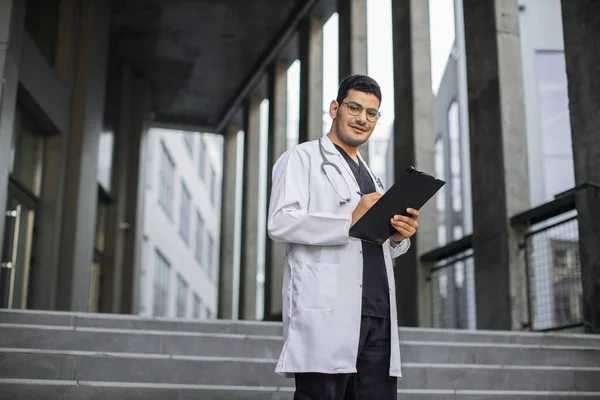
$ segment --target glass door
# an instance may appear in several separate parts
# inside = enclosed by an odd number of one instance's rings
[[[4,214],[6,220],[5,225],[3,249],[0,264],[0,308],[14,308],[23,309],[27,307],[27,302],[34,236],[35,222],[35,212],[37,205],[36,198],[32,196],[14,182],[9,181],[7,208]]]

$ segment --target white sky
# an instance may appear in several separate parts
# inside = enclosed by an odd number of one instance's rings
[[[432,86],[435,94],[436,93],[455,39],[454,2],[454,0],[429,0],[430,16],[430,30],[431,52],[432,74]]]

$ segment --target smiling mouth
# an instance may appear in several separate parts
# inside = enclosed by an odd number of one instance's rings
[[[354,130],[359,132],[361,133],[365,133],[367,131],[366,128],[361,127],[354,125],[350,125],[350,127],[354,129]]]

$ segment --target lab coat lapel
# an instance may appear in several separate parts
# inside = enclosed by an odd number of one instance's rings
[[[372,180],[377,192],[382,193],[383,193],[383,189],[379,186],[378,182],[375,176],[368,165],[364,160],[359,151],[358,156],[359,158],[362,163],[366,168]]]

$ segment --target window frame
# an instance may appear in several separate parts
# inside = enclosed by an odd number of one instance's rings
[[[175,173],[176,165],[164,142],[161,139],[160,148],[161,146],[161,151],[159,163],[159,174],[158,197],[158,202],[161,207],[170,218],[173,218],[174,189]]]
[[[164,254],[159,249],[155,249],[155,257],[154,274],[153,287],[154,293],[152,311],[153,316],[157,316],[161,317],[168,316],[168,303],[170,283],[171,264]]]

